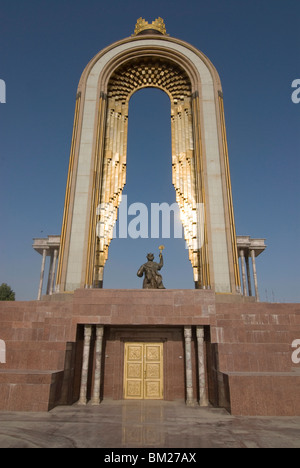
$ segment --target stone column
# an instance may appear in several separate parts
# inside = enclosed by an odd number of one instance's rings
[[[186,378],[186,403],[189,407],[194,405],[193,389],[192,363],[192,357],[191,359],[192,353],[191,346],[192,330],[191,326],[185,326],[184,328],[185,346],[185,356]]]
[[[208,406],[208,399],[206,387],[206,368],[205,363],[204,340],[204,326],[197,326],[196,329],[198,349],[198,364],[199,386],[199,392],[200,396],[199,403],[200,406],[204,407]]]
[[[255,290],[255,294],[257,302],[261,301],[260,300],[258,288],[257,272],[256,268],[255,251],[253,248],[251,251],[252,262],[253,272],[254,282]]]
[[[249,257],[247,254],[245,258],[246,262],[247,275],[248,285],[249,296],[252,296],[252,290],[251,281],[251,277],[249,261]]]
[[[246,296],[247,296],[247,291],[246,276],[245,265],[245,261],[244,250],[242,249],[240,249],[240,254],[241,262],[242,272],[243,290],[243,295]]]
[[[43,284],[45,268],[46,257],[47,249],[43,249],[42,265],[41,268],[40,280],[39,287],[38,296],[37,300],[41,300]]]
[[[49,294],[52,295],[53,293],[54,283],[56,268],[57,261],[58,255],[58,249],[55,249],[54,252],[52,267],[51,271],[50,286]]]
[[[100,395],[101,375],[102,353],[103,335],[104,331],[104,327],[100,325],[97,325],[96,330],[96,363],[95,368],[94,385],[92,398],[91,403],[96,406],[100,404]]]
[[[92,329],[92,325],[85,325],[84,328],[84,340],[83,359],[82,368],[81,381],[80,394],[80,398],[78,402],[79,405],[86,405],[87,403],[87,390],[88,370],[89,364],[90,348]]]

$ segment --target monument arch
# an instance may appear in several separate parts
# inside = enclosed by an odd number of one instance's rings
[[[166,92],[170,98],[172,143],[172,176],[193,270],[196,288],[211,289],[221,293],[240,293],[240,280],[225,127],[222,89],[217,71],[204,54],[186,42],[167,36],[162,22],[158,21],[148,25],[139,20],[134,35],[111,45],[98,53],[87,66],[80,79],[77,96],[61,240],[56,286],[56,292],[71,291],[81,287],[102,287],[104,268],[126,177],[128,109],[130,98],[135,91],[147,87],[157,87]],[[99,222],[103,227],[101,239],[96,236],[96,226]],[[203,216],[199,217],[196,205],[204,207]],[[104,205],[104,209],[97,211],[99,205]]]
[[[214,406],[226,408],[236,415],[300,415],[299,396],[298,348],[293,354],[291,347],[299,339],[298,306],[294,304],[258,304],[259,298],[256,259],[266,248],[264,240],[235,234],[221,84],[217,72],[204,54],[185,42],[167,36],[163,21],[159,19],[150,24],[140,18],[134,36],[115,43],[97,54],[84,71],[78,87],[62,230],[61,235],[34,240],[34,248],[42,257],[38,301],[0,302],[0,322],[4,324],[2,336],[9,348],[0,339],[0,411],[47,411],[58,405],[85,404],[99,405],[102,399],[144,399],[185,400],[187,405]],[[156,275],[148,275],[144,290],[95,288],[102,285],[103,272],[126,175],[128,104],[133,93],[139,89],[155,86],[166,92],[170,98],[172,139],[172,175],[194,273],[196,290],[164,290],[159,272],[164,263],[153,265],[152,255],[140,270],[143,277],[150,268]],[[47,295],[42,296],[46,258],[50,256]],[[241,260],[242,296],[240,290],[238,254]],[[97,237],[95,227],[99,222],[101,235]],[[203,206],[203,217],[196,209]],[[203,240],[199,233],[204,226]]]

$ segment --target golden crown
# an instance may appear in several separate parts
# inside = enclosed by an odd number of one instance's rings
[[[164,20],[160,17],[156,19],[150,24],[143,18],[142,17],[137,20],[137,22],[135,28],[134,35],[136,35],[145,30],[152,29],[156,30],[165,35],[166,35],[166,29],[165,25]]]

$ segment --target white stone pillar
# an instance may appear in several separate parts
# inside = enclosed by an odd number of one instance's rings
[[[80,397],[79,401],[78,402],[79,405],[86,405],[87,403],[87,388],[88,374],[89,360],[90,352],[90,348],[92,329],[92,325],[85,325],[84,328],[84,341],[83,358],[81,378]]]
[[[245,261],[244,250],[242,249],[240,249],[239,254],[240,252],[241,263],[242,273],[243,291],[243,295],[246,296],[247,296],[247,289],[246,278]]]
[[[205,346],[204,339],[204,326],[197,326],[196,329],[197,338],[198,352],[198,364],[199,386],[199,405],[202,407],[207,407],[209,403],[208,404],[208,399],[206,385],[206,372],[205,359],[204,344]]]
[[[102,353],[103,337],[104,331],[104,327],[100,325],[97,325],[96,330],[96,363],[95,368],[94,385],[92,399],[91,403],[96,406],[100,404],[100,397],[101,375]]]
[[[47,249],[43,249],[42,263],[40,277],[40,281],[39,285],[38,296],[37,300],[41,300],[43,285],[44,276],[45,268],[46,257]]]
[[[57,261],[58,255],[58,249],[55,249],[54,252],[52,267],[51,272],[50,287],[49,294],[52,295],[53,293],[54,283],[56,268]]]
[[[189,407],[194,405],[193,386],[192,363],[192,353],[191,344],[192,334],[192,330],[191,326],[185,326],[184,328],[185,346],[185,356],[186,378],[186,403]]]
[[[260,300],[258,288],[257,272],[256,267],[255,251],[253,248],[251,251],[252,262],[253,272],[255,291],[256,301],[259,302]]]

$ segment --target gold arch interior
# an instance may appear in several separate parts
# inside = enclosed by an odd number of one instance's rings
[[[93,206],[91,212],[89,248],[86,277],[86,285],[100,286],[103,280],[103,271],[108,255],[109,246],[112,239],[114,226],[116,221],[122,193],[126,180],[128,113],[129,101],[134,92],[146,87],[156,87],[166,92],[170,98],[171,106],[172,160],[172,179],[176,194],[176,200],[179,205],[185,236],[189,251],[189,257],[193,267],[194,279],[197,283],[201,280],[200,253],[203,242],[200,223],[197,203],[202,200],[197,197],[196,178],[196,166],[194,154],[193,122],[192,107],[192,92],[190,79],[184,70],[172,61],[162,58],[145,56],[130,60],[117,68],[112,74],[108,82],[107,97],[100,97],[97,137],[98,141],[96,151],[98,155],[95,159],[95,172],[97,179],[95,183]],[[105,129],[101,131],[101,119],[105,116]],[[103,138],[103,158],[100,158],[102,140]]]

